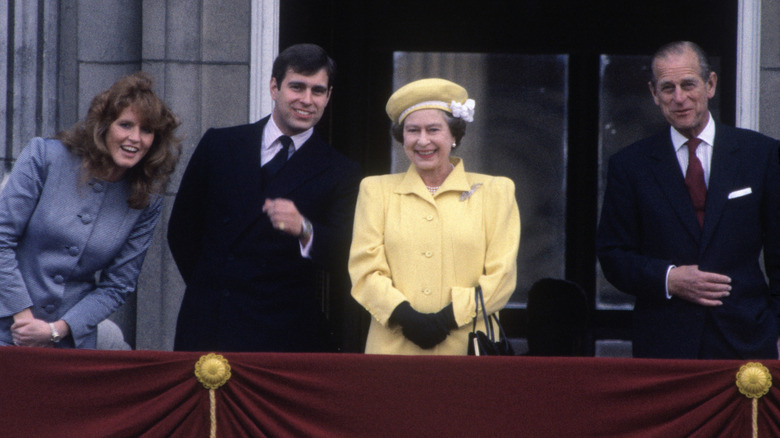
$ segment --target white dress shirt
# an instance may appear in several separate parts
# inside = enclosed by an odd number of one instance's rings
[[[282,147],[279,137],[285,135],[274,122],[273,117],[270,117],[263,131],[261,142],[261,165],[264,165],[271,160]],[[313,127],[301,133],[291,136],[293,143],[293,147],[288,157],[298,150],[313,134]]]
[[[702,140],[696,151],[696,155],[701,162],[704,174],[705,183],[708,187],[709,181],[712,155],[715,133],[715,124],[710,113],[708,122],[704,129],[697,137]],[[672,142],[674,146],[679,163],[684,177],[688,166],[688,147],[684,144],[689,140],[674,128],[670,128]]]
[[[709,187],[709,180],[715,133],[715,124],[710,112],[708,115],[708,122],[703,131],[696,137],[702,140],[696,151],[696,155],[699,159],[702,165],[706,187]],[[688,148],[685,144],[688,140],[685,136],[678,132],[674,127],[670,127],[672,142],[684,177],[686,173],[688,165]],[[666,296],[669,300],[671,297],[668,286],[669,274],[672,269],[676,267],[675,265],[670,265],[667,270],[666,277]]]

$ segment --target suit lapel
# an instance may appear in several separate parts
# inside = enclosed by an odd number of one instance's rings
[[[269,182],[264,189],[265,198],[274,198],[285,197],[312,179],[316,177],[329,166],[329,161],[326,155],[324,142],[315,132],[290,158],[274,179]]]
[[[228,236],[228,241],[232,243],[248,227],[258,220],[267,220],[262,208],[266,199],[277,198],[288,198],[289,194],[323,172],[330,165],[322,146],[323,142],[315,132],[310,139],[295,152],[287,163],[279,170],[274,179],[264,186],[260,165],[245,167],[255,169],[246,182],[245,195],[241,198],[244,203],[241,216],[236,219],[233,228]],[[256,162],[260,162],[260,139],[265,118],[259,130]]]
[[[727,200],[729,192],[734,185],[733,181],[739,173],[740,162],[736,156],[739,146],[738,141],[727,128],[716,124],[716,133],[711,166],[711,170],[705,208],[705,216],[702,237],[701,250],[703,251],[715,232]]]
[[[652,143],[652,148],[649,152],[651,164],[651,170],[659,186],[666,196],[673,210],[684,227],[696,242],[700,242],[701,230],[695,215],[692,202],[686,187],[683,175],[671,139],[670,135],[667,131],[660,135]]]
[[[241,135],[225,141],[235,143],[234,148],[226,148],[226,152],[235,154],[228,159],[231,163],[231,176],[228,180],[233,182],[232,190],[226,190],[234,200],[234,206],[230,229],[227,235],[227,240],[232,242],[257,216],[257,211],[261,211],[263,201],[262,197],[263,189],[260,152],[262,133],[268,118],[268,116],[253,125]]]

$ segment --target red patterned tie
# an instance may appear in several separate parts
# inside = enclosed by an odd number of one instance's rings
[[[706,187],[702,165],[695,152],[702,140],[694,137],[687,142],[688,148],[688,165],[685,177],[685,182],[692,200],[695,212],[700,226],[702,226],[704,218],[706,197]]]

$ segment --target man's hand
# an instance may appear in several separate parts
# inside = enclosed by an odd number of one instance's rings
[[[670,295],[704,306],[717,306],[722,305],[721,299],[729,296],[731,288],[731,279],[727,276],[715,273],[700,271],[697,265],[687,265],[673,268],[669,273],[668,280],[668,287]]]
[[[286,199],[278,198],[276,199],[266,199],[263,208],[263,212],[267,214],[274,228],[296,237],[300,236],[302,228],[303,217],[299,212],[292,201]]]

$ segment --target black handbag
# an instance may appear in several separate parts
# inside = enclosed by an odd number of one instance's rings
[[[515,355],[512,347],[505,335],[503,328],[495,314],[487,315],[484,304],[481,287],[477,285],[475,293],[475,301],[482,314],[484,320],[487,333],[476,330],[477,317],[479,316],[479,310],[473,321],[473,326],[468,339],[468,354],[476,356],[490,355],[499,356],[511,356]],[[495,335],[492,323],[494,320],[499,330],[500,340],[497,341]]]

